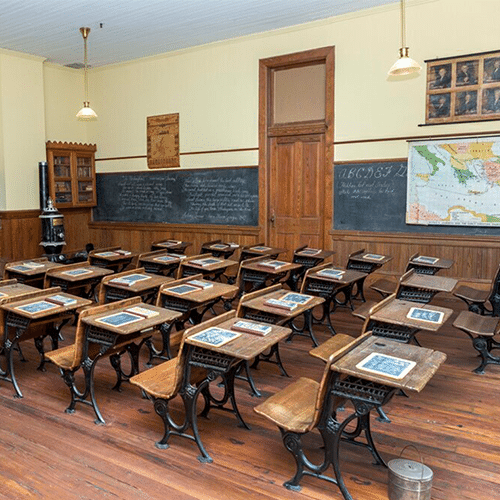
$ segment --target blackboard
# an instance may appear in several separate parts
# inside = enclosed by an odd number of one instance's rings
[[[489,235],[500,236],[500,228],[470,226],[442,226],[406,224],[407,160],[402,161],[376,161],[365,163],[335,164],[334,169],[334,229],[339,230],[373,231],[378,232],[399,232],[477,235]]]
[[[107,173],[97,174],[96,179],[97,205],[94,209],[94,220],[99,221],[188,224],[205,224],[258,226],[258,167],[233,167],[227,168],[168,171],[148,171],[121,173]]]

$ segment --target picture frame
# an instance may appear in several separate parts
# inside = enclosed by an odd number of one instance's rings
[[[164,168],[180,168],[179,129],[179,113],[172,113],[161,115],[151,116],[147,117],[147,164],[149,169]]]
[[[461,122],[492,120],[500,119],[500,51],[487,52],[471,54],[448,58],[442,58],[425,61],[427,65],[427,82],[425,116],[425,125],[432,125]]]
[[[329,268],[330,269],[323,269],[317,272],[316,275],[322,277],[328,278],[335,279],[339,280],[343,278],[345,271],[342,270]]]
[[[113,327],[120,327],[125,326],[129,324],[144,320],[144,317],[124,311],[122,311],[103,317],[96,319],[95,321],[102,324]]]
[[[131,286],[139,282],[146,280],[151,279],[151,277],[143,274],[131,274],[129,275],[123,276],[110,280],[109,283],[116,285]]]
[[[189,340],[204,346],[215,347],[219,347],[241,336],[241,333],[220,328],[216,327],[212,327],[207,329],[189,336]]]
[[[441,324],[443,320],[444,313],[440,311],[427,309],[416,307],[412,307],[407,314],[407,318],[416,320],[429,322],[435,324]]]
[[[92,274],[93,270],[84,268],[79,268],[77,269],[71,269],[67,271],[62,272],[61,274],[68,276],[75,277],[84,275],[88,274]]]
[[[45,300],[41,300],[27,304],[22,305],[15,308],[16,309],[27,313],[34,314],[47,311],[55,308],[59,307],[57,304],[49,302]]]
[[[416,366],[416,362],[380,353],[373,352],[366,357],[355,366],[360,370],[398,380],[402,379]]]

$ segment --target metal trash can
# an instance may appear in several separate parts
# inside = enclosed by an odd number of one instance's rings
[[[431,469],[423,464],[422,458],[420,463],[400,457],[406,448],[404,448],[399,458],[388,462],[389,477],[388,484],[388,496],[389,500],[431,500],[431,493],[433,473]]]

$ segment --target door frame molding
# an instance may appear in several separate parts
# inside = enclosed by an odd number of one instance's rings
[[[328,248],[332,245],[327,239],[333,223],[333,163],[334,127],[334,45],[295,53],[282,55],[259,60],[259,223],[266,242],[269,238],[269,170],[270,158],[269,137],[280,135],[303,135],[321,132],[325,132],[325,149],[324,153],[325,169],[324,196],[325,203],[323,220],[324,228],[324,237],[323,248]],[[270,115],[272,100],[272,74],[274,70],[304,66],[320,62],[325,64],[326,79],[325,84],[325,120],[275,125],[270,122]]]

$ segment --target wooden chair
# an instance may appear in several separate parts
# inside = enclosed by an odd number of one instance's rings
[[[490,364],[500,365],[500,356],[494,356],[491,351],[500,349],[500,320],[496,317],[483,316],[471,311],[462,311],[453,323],[454,327],[463,331],[471,338],[474,347],[479,353],[482,359],[480,365],[472,371],[479,374],[484,374],[486,366]]]
[[[122,301],[88,308],[80,311],[77,324],[74,344],[45,353],[45,357],[57,366],[65,383],[69,387],[71,399],[65,413],[74,413],[76,404],[79,402],[93,407],[97,417],[96,423],[105,423],[95,402],[92,390],[93,374],[97,361],[104,357],[108,357],[117,375],[117,381],[112,390],[119,390],[122,382],[138,372],[138,355],[140,348],[147,338],[152,335],[151,331],[143,332],[133,336],[133,340],[140,340],[139,346],[131,349],[133,345],[128,337],[125,341],[114,346],[106,351],[105,355],[102,354],[102,346],[97,343],[90,343],[87,347],[86,359],[82,359],[85,353],[85,324],[81,321],[85,317],[102,313],[121,307],[132,306],[141,302],[140,297],[134,297]],[[120,358],[125,352],[129,352],[132,360],[131,374],[126,374],[121,370]],[[83,391],[78,388],[75,378],[75,374],[82,367],[85,375],[85,383]],[[88,399],[91,395],[90,402]]]
[[[350,498],[341,479],[338,461],[338,449],[340,438],[344,434],[352,441],[364,431],[368,447],[377,462],[384,463],[374,446],[369,423],[369,412],[359,417],[356,411],[341,423],[336,421],[336,411],[346,400],[331,394],[332,383],[338,375],[331,368],[332,364],[366,339],[372,333],[368,333],[350,342],[331,354],[327,359],[321,380],[319,382],[309,378],[302,377],[254,408],[254,411],[277,425],[280,431],[284,446],[293,455],[296,465],[295,475],[283,485],[288,489],[300,491],[299,483],[305,474],[338,484],[345,498]],[[302,442],[302,437],[317,428],[323,440],[323,462],[317,466],[307,458]],[[345,433],[346,425],[355,418],[359,418],[356,430],[351,433]],[[324,474],[331,464],[334,470],[335,479]]]
[[[500,316],[500,264],[499,264],[493,280],[488,290],[482,290],[466,285],[462,285],[456,288],[453,294],[464,301],[467,305],[469,310],[474,313],[490,316]]]

